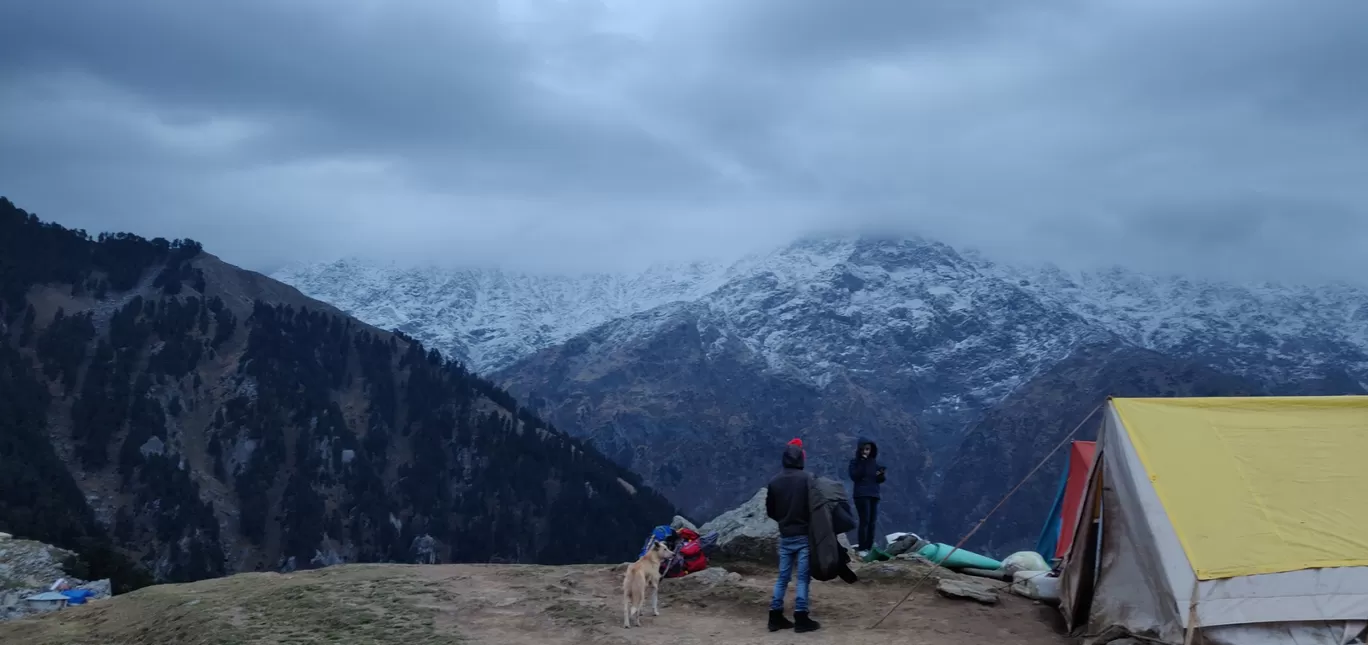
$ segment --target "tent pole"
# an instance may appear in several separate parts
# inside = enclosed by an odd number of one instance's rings
[[[1184,645],[1192,645],[1197,621],[1197,617],[1196,610],[1198,602],[1198,597],[1200,580],[1196,577],[1194,571],[1194,583],[1190,600],[1187,624]]]

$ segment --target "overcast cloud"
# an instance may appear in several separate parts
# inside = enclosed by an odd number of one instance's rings
[[[818,229],[906,229],[1013,260],[1051,260],[1067,266],[1109,264],[1251,278],[1362,280],[1368,271],[1368,3],[1361,0],[937,0],[508,0],[118,0],[18,0],[0,4],[0,193],[42,216],[75,227],[199,239],[225,259],[254,268],[347,255],[560,270],[594,269],[700,255],[728,255]]]

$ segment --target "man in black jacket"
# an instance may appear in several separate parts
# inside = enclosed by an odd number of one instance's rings
[[[809,632],[820,628],[820,624],[810,619],[808,612],[808,594],[810,578],[809,564],[810,552],[808,535],[810,518],[809,493],[809,474],[804,471],[805,454],[800,440],[795,439],[786,446],[782,456],[783,471],[771,480],[767,489],[766,503],[767,515],[779,524],[779,574],[773,592],[768,626],[770,631],[792,628],[797,632]],[[784,600],[789,582],[795,573],[797,577],[794,622],[790,622],[784,615]]]

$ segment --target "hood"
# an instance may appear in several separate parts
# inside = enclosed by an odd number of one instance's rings
[[[866,437],[860,437],[857,442],[857,445],[855,455],[858,459],[860,453],[861,447],[867,444],[872,446],[870,458],[873,459],[877,459],[878,455],[878,447],[876,442]]]
[[[790,444],[786,446],[783,453],[782,462],[784,468],[789,469],[803,469],[805,460],[803,448],[799,446]]]

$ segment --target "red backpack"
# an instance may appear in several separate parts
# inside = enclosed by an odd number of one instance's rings
[[[681,544],[678,550],[679,556],[683,558],[683,567],[679,575],[685,575],[706,569],[708,565],[708,560],[699,541],[697,533],[689,528],[679,529]]]

